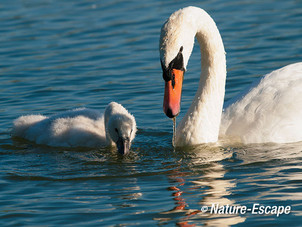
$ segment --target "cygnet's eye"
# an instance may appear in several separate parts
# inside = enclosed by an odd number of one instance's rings
[[[115,130],[117,133],[118,135],[118,129],[116,127]]]

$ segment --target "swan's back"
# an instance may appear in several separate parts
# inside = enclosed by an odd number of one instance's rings
[[[274,142],[281,143],[301,141],[302,139],[302,63],[292,64],[270,73],[259,80],[258,84],[252,86],[252,88],[237,98],[242,98],[229,106],[223,114],[220,131],[221,136],[227,135],[240,138],[243,143],[255,143]]]
[[[81,108],[68,111],[48,117],[40,115],[29,115],[20,117],[14,121],[13,135],[19,137],[25,138],[38,144],[44,144],[52,146],[75,147],[91,147],[104,146],[106,143],[104,121],[104,117],[99,111],[85,108]]]

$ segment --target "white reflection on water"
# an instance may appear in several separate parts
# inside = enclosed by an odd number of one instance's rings
[[[249,209],[249,200],[267,205],[272,204],[276,205],[276,201],[282,201],[285,206],[291,201],[293,215],[302,215],[302,211],[295,210],[295,206],[300,206],[295,201],[302,197],[299,187],[302,177],[302,166],[296,161],[302,158],[301,143],[294,144],[270,144],[252,145],[246,146],[237,144],[237,148],[228,149],[219,147],[199,146],[195,147],[189,151],[185,151],[188,159],[187,168],[189,169],[177,168],[168,176],[171,186],[167,189],[172,192],[171,195],[175,205],[173,209],[160,213],[164,216],[154,219],[160,222],[166,222],[173,219],[173,214],[178,214],[179,218],[177,224],[180,226],[189,226],[193,223],[200,223],[211,226],[229,226],[245,222],[250,216],[249,212],[242,214],[211,214],[210,211],[212,204],[219,204],[219,206],[247,206]],[[233,168],[243,170],[238,180],[235,175],[233,180],[230,174],[226,176],[229,171],[229,164]],[[194,202],[187,198],[189,194],[196,194],[195,201],[199,198],[199,207],[194,209],[189,207],[194,207]],[[244,190],[248,190],[244,200],[236,198],[236,194],[244,193]],[[202,206],[208,206],[208,212],[201,212]],[[201,172],[199,175],[192,178],[196,172]],[[250,189],[255,189],[255,192],[250,193]],[[239,189],[244,185],[243,189]],[[227,163],[227,160],[232,163]]]
[[[176,213],[181,213],[182,218],[177,223],[178,226],[190,226],[189,222],[193,220],[204,219],[204,224],[206,225],[227,226],[237,224],[245,221],[245,218],[235,215],[213,215],[208,212],[203,213],[201,209],[204,205],[209,207],[214,203],[218,203],[221,205],[234,204],[236,202],[225,197],[231,194],[231,190],[236,187],[235,181],[224,178],[226,171],[223,165],[218,162],[231,157],[232,153],[216,146],[211,147],[207,146],[196,146],[190,151],[185,151],[193,156],[190,163],[188,165],[191,169],[193,173],[201,166],[203,174],[199,177],[196,177],[193,181],[187,182],[186,178],[190,175],[176,169],[173,174],[170,175],[169,178],[173,185],[168,188],[168,190],[172,191],[172,195],[175,205],[173,209],[160,213],[167,216],[155,219],[159,221],[166,221],[170,220],[169,215]],[[184,193],[190,193],[190,190],[196,191],[200,191],[200,196],[199,209],[190,209],[190,202],[185,200],[187,199],[181,195]],[[187,191],[182,191],[180,187],[184,187],[186,183],[195,185],[193,187],[189,187]]]

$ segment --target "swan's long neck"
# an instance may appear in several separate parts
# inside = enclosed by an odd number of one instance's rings
[[[219,32],[213,19],[204,11],[199,9],[197,14],[190,14],[189,17],[195,16],[194,21],[195,19],[195,35],[200,46],[201,56],[201,72],[199,86],[192,103],[186,114],[178,126],[176,134],[176,143],[178,146],[183,145],[191,145],[203,143],[216,142],[218,137],[225,91],[226,69],[226,62],[224,46]]]

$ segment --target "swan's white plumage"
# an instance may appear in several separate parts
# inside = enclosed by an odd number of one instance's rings
[[[41,115],[33,115],[21,116],[14,121],[14,126],[12,132],[13,136],[21,137],[34,142],[51,146],[70,147],[97,147],[109,145],[115,145],[112,137],[117,133],[113,130],[117,128],[121,131],[128,131],[132,130],[131,135],[131,141],[134,139],[136,131],[136,123],[134,117],[121,105],[115,102],[111,102],[107,107],[105,111],[106,123],[104,121],[104,115],[100,112],[96,110],[85,108],[81,108],[68,111],[48,117]],[[116,127],[112,129],[109,126]]]
[[[204,10],[196,7],[187,7],[172,14],[162,27],[160,41],[160,52],[161,60],[167,67],[171,58],[173,59],[179,50],[180,46],[183,46],[184,69],[185,68],[191,54],[194,43],[194,37],[196,36],[201,48],[201,60],[202,70],[198,89],[196,93],[193,101],[189,109],[184,117],[178,125],[176,132],[176,146],[198,144],[203,143],[216,142],[218,138],[219,128],[221,117],[225,88],[226,66],[225,52],[221,37],[214,21]]]
[[[246,92],[234,100],[234,103],[228,106],[222,115],[222,108],[226,75],[226,65],[224,48],[221,37],[215,23],[209,15],[203,10],[196,7],[187,7],[177,11],[172,14],[162,27],[160,41],[160,57],[163,64],[167,67],[172,59],[174,59],[179,50],[180,46],[183,46],[184,69],[185,68],[191,54],[194,43],[194,37],[196,37],[200,45],[201,57],[201,73],[198,90],[190,107],[185,116],[181,121],[176,130],[176,146],[199,144],[211,142],[216,142],[219,134],[222,137],[237,137],[244,143],[278,142],[278,143],[293,142],[302,140],[302,63],[296,63],[275,71],[265,76],[255,84]]]
[[[302,63],[292,64],[270,73],[261,78],[256,84],[249,89],[247,93],[239,96],[223,113],[220,131],[221,135],[233,136],[241,139],[245,143],[254,143],[275,142],[280,143],[302,141]]]

